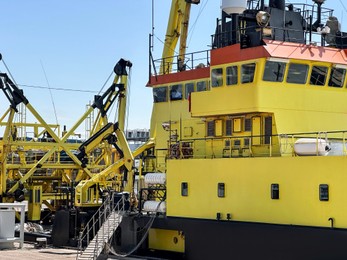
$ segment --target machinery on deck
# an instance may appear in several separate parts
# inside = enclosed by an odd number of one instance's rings
[[[11,105],[0,119],[0,124],[4,129],[3,136],[0,141],[0,198],[3,203],[28,201],[27,221],[42,223],[51,223],[54,217],[52,239],[58,245],[69,244],[69,239],[75,239],[79,229],[92,213],[96,211],[101,204],[104,196],[112,192],[127,192],[133,197],[133,155],[130,150],[124,134],[124,128],[126,105],[126,97],[128,73],[133,64],[121,58],[114,69],[116,75],[111,86],[101,95],[96,95],[92,104],[77,122],[67,131],[65,126],[62,132],[59,125],[48,124],[40,115],[25,96],[23,92],[6,73],[0,73],[0,86]],[[86,120],[94,117],[90,131],[90,137],[85,141],[73,138],[75,130]],[[15,115],[20,111],[29,111],[37,123],[29,123],[25,121],[14,121]],[[117,102],[118,118],[116,124],[108,121],[108,111]],[[63,231],[57,227],[64,225]],[[60,215],[59,210],[66,213]],[[66,220],[70,222],[68,226]]]

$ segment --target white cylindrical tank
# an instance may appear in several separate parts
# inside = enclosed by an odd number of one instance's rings
[[[243,12],[247,7],[247,0],[222,0],[222,2],[221,9],[228,14],[236,14],[243,13]]]
[[[146,201],[144,204],[143,209],[144,211],[149,212],[158,212],[162,213],[166,212],[166,205],[165,201],[160,202],[158,201]]]
[[[331,149],[329,144],[326,140],[322,139],[310,138],[299,138],[294,144],[294,150],[297,155],[302,156],[312,156],[316,155],[323,156],[327,155]]]
[[[166,174],[164,173],[147,173],[145,176],[145,183],[148,184],[160,184],[164,185],[166,181]]]
[[[5,239],[14,238],[15,226],[15,211],[11,209],[0,209],[0,239]],[[13,248],[14,246],[13,242],[3,242],[1,243],[0,244],[0,249],[9,248]]]

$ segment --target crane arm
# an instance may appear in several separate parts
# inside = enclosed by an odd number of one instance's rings
[[[179,60],[178,68],[182,70],[183,66],[185,57],[187,36],[188,36],[188,30],[189,20],[190,14],[191,4],[199,4],[201,0],[173,0],[171,6],[169,19],[166,32],[165,43],[162,55],[162,60],[160,69],[160,73],[163,74],[170,73],[172,69],[172,65],[174,53],[179,39],[180,39],[179,54],[178,60]]]

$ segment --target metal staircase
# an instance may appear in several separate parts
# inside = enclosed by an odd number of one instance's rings
[[[85,227],[80,233],[79,237],[77,259],[85,260],[90,259],[97,259],[111,238],[117,228],[120,224],[122,219],[122,214],[124,210],[125,199],[123,194],[118,198],[119,200],[115,202],[116,196],[115,192],[110,196],[108,196],[104,203],[100,207],[98,210],[89,221]]]

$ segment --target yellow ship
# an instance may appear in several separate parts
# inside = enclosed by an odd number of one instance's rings
[[[115,202],[104,199],[114,192],[125,200],[122,209],[111,206],[123,217],[117,223],[113,237],[106,245],[112,254],[172,259],[347,259],[347,172],[347,126],[347,76],[347,34],[340,31],[340,25],[332,10],[324,6],[324,0],[313,0],[311,4],[293,4],[280,0],[222,0],[222,17],[218,19],[210,50],[186,53],[186,43],[190,9],[199,4],[200,0],[172,0],[170,15],[162,57],[156,60],[150,55],[150,75],[147,87],[153,92],[153,106],[149,141],[134,151],[130,150],[124,135],[127,76],[132,63],[123,59],[115,66],[115,83],[102,95],[96,96],[93,104],[72,129],[58,132],[59,126],[47,124],[6,74],[0,74],[3,89],[11,105],[0,121],[6,128],[1,144],[1,198],[3,202],[29,201],[28,221],[44,221],[48,216],[42,212],[42,204],[46,205],[50,214],[54,215],[52,239],[54,245],[82,244],[97,236],[93,228],[89,229],[89,219],[94,223],[107,216],[107,209]],[[99,111],[90,129],[90,139],[74,145],[69,141],[78,125],[91,116],[93,110]],[[12,122],[19,104],[23,104],[38,118],[39,124],[20,124]],[[108,109],[117,101],[119,110],[118,123],[110,123],[107,116]],[[31,127],[35,135],[33,139],[18,138],[16,128]],[[138,170],[133,167],[134,159],[138,161]],[[96,259],[96,244],[91,259]],[[175,55],[176,46],[180,54]],[[99,214],[96,220],[92,215]]]
[[[184,50],[190,5],[200,1],[172,1],[171,13],[162,58],[151,62],[152,68],[148,86],[152,88],[154,100],[151,123],[151,134],[156,143],[152,153],[153,168],[144,171],[166,173],[166,215],[156,219],[149,233],[147,252],[158,251],[178,252],[174,258],[193,259],[347,259],[347,253],[344,248],[347,241],[346,174],[346,130],[347,108],[346,75],[347,63],[345,34],[339,31],[339,23],[330,9],[324,8],[323,1],[314,0],[311,5],[295,5],[273,0],[266,5],[263,1],[222,1],[222,17],[218,21],[210,50],[187,54]],[[174,56],[174,50],[180,36],[179,54]]]

